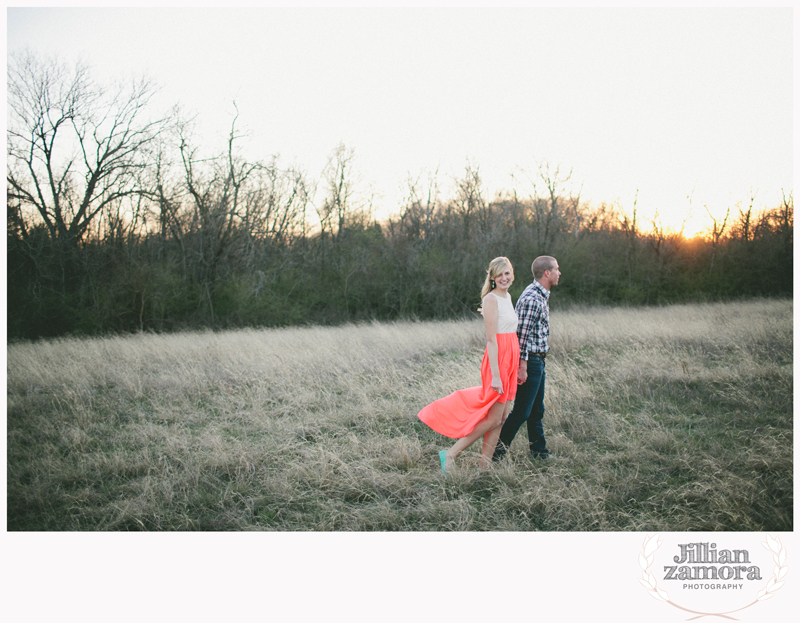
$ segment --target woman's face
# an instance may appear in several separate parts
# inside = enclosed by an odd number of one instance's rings
[[[502,268],[501,272],[494,277],[495,284],[497,289],[506,290],[509,288],[513,281],[514,276],[513,269],[507,265]]]

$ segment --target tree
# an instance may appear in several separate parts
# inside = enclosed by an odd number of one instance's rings
[[[533,192],[530,200],[532,225],[536,236],[536,247],[544,252],[551,249],[562,233],[572,231],[577,239],[580,232],[584,215],[580,208],[581,188],[576,194],[571,191],[566,195],[566,187],[572,177],[572,169],[564,175],[559,164],[554,167],[548,160],[538,162],[538,169],[534,179],[529,179]]]
[[[406,182],[407,186],[407,195],[403,200],[399,222],[400,230],[406,237],[416,240],[424,240],[430,238],[433,234],[433,226],[435,213],[440,208],[440,191],[437,179],[438,170],[428,175],[428,186],[422,186],[420,179],[409,176]],[[394,225],[391,220],[388,225]]]
[[[556,238],[557,234],[572,228],[577,238],[580,228],[580,212],[579,208],[581,190],[575,195],[571,191],[568,196],[564,196],[564,186],[572,179],[572,170],[567,174],[562,176],[559,165],[551,172],[551,165],[547,162],[542,162],[539,167],[539,178],[544,185],[547,193],[548,208],[545,223],[544,242],[547,247],[552,246]]]
[[[704,206],[713,224],[710,233],[710,238],[712,250],[709,265],[709,273],[712,273],[714,269],[714,265],[723,239],[730,215],[730,208],[727,209],[725,216],[720,224],[717,218],[713,216],[707,206]]]
[[[488,231],[490,227],[490,210],[484,197],[483,184],[478,166],[468,161],[463,178],[455,179],[455,197],[452,203],[453,210],[463,221],[465,238],[471,233],[474,220],[482,231]]]
[[[354,150],[341,143],[332,151],[323,173],[323,180],[326,194],[321,207],[317,209],[322,235],[330,234],[337,240],[341,237],[352,219],[356,217],[357,207],[353,201],[354,185],[356,181],[353,169],[354,155]]]
[[[193,134],[191,121],[181,120],[176,124],[177,161],[172,163],[166,154],[166,145],[159,156],[156,181],[157,199],[152,207],[158,211],[160,244],[173,240],[179,252],[184,285],[200,294],[198,308],[205,308],[207,317],[213,325],[219,320],[218,307],[219,288],[236,288],[257,297],[264,284],[273,282],[283,267],[282,260],[286,250],[306,233],[306,210],[312,190],[303,172],[295,168],[280,168],[276,155],[266,162],[245,158],[238,146],[244,135],[237,130],[238,112],[231,123],[226,150],[220,154],[205,155]]]
[[[738,219],[731,228],[731,233],[734,238],[744,242],[750,241],[753,237],[753,224],[755,215],[753,211],[757,193],[751,191],[749,204],[746,210],[742,208],[740,203],[737,204],[738,212]]]
[[[72,70],[54,59],[44,60],[29,53],[10,56],[8,68],[8,99],[9,121],[7,136],[8,167],[7,172],[8,201],[16,206],[14,217],[22,234],[26,232],[25,221],[30,210],[45,224],[52,240],[73,246],[80,242],[104,208],[148,192],[141,184],[141,174],[149,163],[148,147],[165,127],[168,119],[147,120],[146,110],[155,89],[145,80],[107,90],[93,83],[86,65],[78,64]]]

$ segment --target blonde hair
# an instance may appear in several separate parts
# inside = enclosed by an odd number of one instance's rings
[[[506,267],[511,268],[513,278],[513,267],[508,258],[501,256],[492,260],[487,271],[486,277],[481,292],[481,301],[490,292],[494,289],[493,281],[501,274]]]

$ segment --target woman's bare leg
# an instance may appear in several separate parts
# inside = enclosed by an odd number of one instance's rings
[[[511,410],[513,404],[510,400],[509,402],[504,403],[504,411],[500,423],[496,427],[491,429],[484,434],[482,452],[479,467],[481,470],[486,469],[491,464],[493,455],[502,427],[506,420]]]
[[[499,428],[502,424],[506,407],[506,403],[495,403],[489,410],[486,418],[484,418],[468,436],[458,439],[454,445],[447,451],[445,468],[448,470],[453,466],[455,460],[461,452],[471,445],[479,438],[491,430],[497,428],[499,433]]]

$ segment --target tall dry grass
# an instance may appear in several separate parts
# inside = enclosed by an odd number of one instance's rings
[[[524,427],[504,462],[483,475],[476,474],[479,447],[465,452],[458,468],[446,477],[439,473],[437,452],[451,443],[415,419],[421,406],[460,387],[478,384],[483,332],[481,321],[373,324],[332,328],[305,328],[62,340],[8,346],[8,528],[15,530],[792,530],[792,303],[786,300],[641,309],[588,309],[552,313],[552,355],[548,359],[545,428],[555,459],[533,462],[526,456]]]

